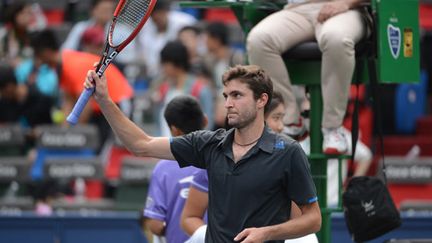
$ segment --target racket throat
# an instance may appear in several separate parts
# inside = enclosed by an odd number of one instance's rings
[[[102,61],[96,71],[96,73],[99,75],[97,76],[102,76],[105,71],[109,65],[117,55],[118,53],[120,53],[113,49],[112,49],[108,52],[104,53],[104,57]]]

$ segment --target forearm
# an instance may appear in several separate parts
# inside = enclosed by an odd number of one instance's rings
[[[159,236],[163,236],[165,235],[165,231],[166,227],[165,228],[165,223],[161,221],[153,219],[147,219],[145,222],[145,224],[150,231],[154,234]]]
[[[269,237],[268,240],[278,240],[298,238],[310,234],[315,233],[320,230],[321,224],[321,218],[311,218],[300,216],[300,217],[293,219],[281,224],[265,227],[267,228]]]
[[[206,211],[208,206],[208,196],[207,192],[199,190],[193,186],[191,186],[189,192],[188,197],[184,206],[180,222],[182,228],[188,235],[192,235],[198,228],[206,224],[203,220]]]
[[[153,157],[163,159],[174,160],[174,156],[171,152],[169,139],[161,137],[152,137],[148,135],[141,129],[125,116],[118,106],[113,102],[109,95],[105,76],[99,77],[94,70],[90,70],[87,74],[86,80],[84,84],[85,88],[96,88],[93,96],[98,103],[107,121],[115,133],[122,142],[124,146],[134,154],[140,156]]]
[[[152,149],[151,142],[154,138],[145,133],[143,130],[133,123],[130,119],[125,116],[119,108],[110,98],[107,98],[102,100],[98,100],[98,102],[104,115],[114,132],[122,142],[125,147],[134,154],[138,156],[144,156],[161,158],[168,159],[173,159],[171,152],[167,151],[170,156],[167,157],[167,155],[163,153],[158,153],[157,149]]]
[[[301,237],[310,234],[314,233],[320,230],[321,224],[321,215],[319,207],[318,202],[307,205],[300,206],[302,213],[302,215],[298,217],[281,224],[270,226],[265,227],[267,232],[267,240],[276,240],[289,239]]]
[[[372,153],[369,147],[365,144],[362,141],[358,140],[356,150],[354,155],[355,169],[353,177],[354,176],[362,176],[366,175],[369,169],[371,162],[372,164],[373,157]]]
[[[357,166],[353,176],[365,176],[367,173],[369,169],[371,162],[372,161],[364,161],[362,162],[357,164]]]
[[[190,236],[200,227],[203,225],[205,225],[205,222],[201,219],[203,218],[193,217],[189,217],[182,220],[181,221],[181,226],[184,231]]]
[[[98,102],[104,115],[114,132],[122,142],[126,148],[135,154],[139,155],[146,156],[146,152],[145,148],[142,144],[149,141],[150,137],[144,132],[139,128],[125,116],[118,107],[111,99],[108,98],[101,101],[99,100]]]

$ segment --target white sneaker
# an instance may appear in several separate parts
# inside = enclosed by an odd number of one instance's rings
[[[345,154],[348,150],[348,144],[345,136],[343,132],[343,127],[338,127],[340,128],[330,129],[322,128],[323,136],[324,140],[323,141],[323,153],[325,154],[336,155],[340,155]]]
[[[308,134],[305,124],[302,117],[300,117],[298,123],[294,123],[286,125],[284,127],[282,131],[285,135],[287,135],[296,140],[301,140],[305,138]]]

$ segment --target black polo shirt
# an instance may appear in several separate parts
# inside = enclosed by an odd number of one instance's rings
[[[201,168],[207,169],[209,180],[209,195],[208,226],[206,236],[206,242],[220,243],[225,242],[233,242],[234,237],[245,228],[252,227],[259,227],[279,224],[287,221],[290,216],[291,200],[300,205],[311,203],[317,200],[315,187],[311,175],[307,157],[297,142],[285,136],[275,134],[266,127],[257,144],[252,148],[235,164],[233,159],[232,144],[234,133],[234,129],[227,131],[220,129],[216,131],[197,131],[181,137],[173,138],[171,142],[171,151],[181,167],[192,165]]]

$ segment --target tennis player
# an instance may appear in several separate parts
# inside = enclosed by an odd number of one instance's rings
[[[180,167],[191,166],[207,169],[209,181],[209,198],[208,225],[206,235],[206,242],[282,242],[286,239],[299,237],[319,231],[321,224],[321,215],[317,200],[316,191],[311,175],[307,158],[298,143],[288,137],[271,132],[264,122],[264,110],[271,100],[273,91],[272,81],[260,67],[252,65],[250,66],[236,66],[226,71],[222,78],[228,124],[234,128],[229,130],[221,129],[214,131],[197,131],[183,136],[171,138],[163,137],[153,137],[147,134],[126,117],[122,113],[108,95],[106,77],[99,78],[94,71],[89,71],[85,84],[86,88],[96,87],[94,96],[107,120],[116,134],[130,151],[139,156],[146,156],[178,161]],[[291,201],[296,202],[302,212],[300,216],[290,220]]]

